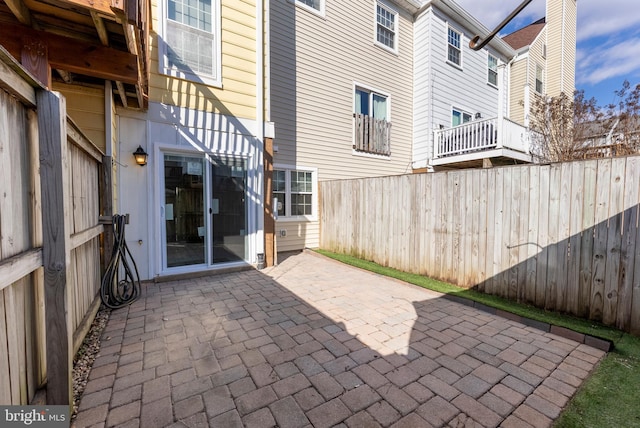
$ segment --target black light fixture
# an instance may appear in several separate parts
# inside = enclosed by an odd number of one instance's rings
[[[140,145],[133,154],[135,161],[138,165],[143,166],[147,164],[147,159],[148,155]]]

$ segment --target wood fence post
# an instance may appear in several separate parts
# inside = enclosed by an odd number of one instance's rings
[[[40,169],[42,200],[43,254],[45,302],[46,339],[47,393],[47,405],[67,405],[72,403],[72,385],[71,381],[72,365],[72,344],[67,312],[67,269],[70,260],[69,227],[65,206],[69,200],[68,174],[66,101],[62,95],[40,89],[37,93],[37,104],[40,150]]]

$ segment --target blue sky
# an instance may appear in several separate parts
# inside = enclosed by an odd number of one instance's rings
[[[587,98],[596,97],[599,106],[604,106],[615,101],[614,91],[620,89],[625,78],[633,85],[640,83],[640,12],[635,8],[637,0],[578,0],[576,80],[576,89],[584,89]],[[491,30],[520,4],[522,0],[455,0],[461,6],[477,18]],[[505,34],[545,16],[545,0],[533,0],[506,30]]]

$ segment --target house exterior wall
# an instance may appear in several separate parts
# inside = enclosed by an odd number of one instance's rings
[[[509,118],[518,123],[523,124],[525,119],[525,87],[529,85],[527,74],[529,66],[528,61],[528,57],[524,57],[513,62],[510,69],[509,111]]]
[[[104,89],[66,84],[54,81],[52,89],[61,93],[66,98],[68,114],[73,120],[93,143],[104,152],[106,148],[105,141],[105,116]]]
[[[547,66],[548,74],[554,78],[548,80],[546,91],[548,95],[554,97],[563,92],[571,97],[575,89],[576,32],[577,6],[577,0],[548,0],[546,14],[548,23],[546,36],[547,52]]]
[[[415,83],[414,150],[414,168],[426,167],[432,151],[433,130],[441,126],[452,127],[452,108],[469,113],[474,117],[477,112],[484,118],[497,117],[499,101],[501,93],[497,86],[488,84],[488,52],[486,48],[476,52],[468,47],[469,41],[473,36],[467,29],[439,10],[432,7],[419,16],[414,26],[415,48],[415,66],[414,75]],[[462,56],[461,67],[447,62],[448,42],[447,30],[449,26],[462,34],[461,46]],[[495,51],[489,50],[499,61],[499,65],[504,65],[504,58]]]
[[[222,76],[223,88],[216,87],[194,81],[184,80],[165,75],[160,72],[160,49],[159,38],[163,37],[163,24],[160,19],[162,15],[160,8],[162,0],[152,0],[153,31],[152,32],[149,98],[151,102],[167,104],[208,112],[214,112],[229,116],[248,118],[256,118],[256,2],[252,0],[221,0],[221,40]]]
[[[161,67],[162,56],[163,12],[159,1],[152,1],[153,30],[148,111],[139,112],[118,107],[116,133],[119,147],[113,155],[118,157],[119,213],[130,213],[130,222],[127,228],[127,244],[137,264],[142,279],[151,279],[160,276],[226,267],[225,265],[166,267],[163,261],[165,213],[165,193],[163,155],[168,154],[203,157],[239,158],[247,161],[246,197],[241,201],[245,209],[247,228],[242,233],[247,237],[247,256],[243,263],[257,263],[257,254],[263,252],[263,189],[264,185],[263,164],[264,113],[267,109],[262,84],[258,78],[264,74],[264,52],[257,49],[266,43],[260,18],[264,14],[262,1],[242,0],[220,0],[221,70],[221,84],[196,77],[179,78],[163,74]],[[147,166],[141,167],[135,164],[132,154],[139,145],[149,154]],[[215,222],[206,218],[207,207],[213,207],[216,196],[203,195],[204,227]],[[200,175],[206,183],[207,171]],[[263,111],[257,112],[261,106],[265,106]],[[209,163],[205,162],[205,169],[209,168]],[[217,214],[213,208],[209,213]]]
[[[290,0],[273,0],[270,5],[271,119],[276,126],[274,144],[277,148],[274,158],[275,168],[316,169],[318,181],[397,174],[410,171],[411,157],[413,106],[413,43],[412,16],[393,3],[383,3],[398,12],[399,36],[397,54],[374,44],[376,2],[372,0],[354,2],[326,0],[324,17],[312,12]],[[391,156],[378,156],[355,153],[353,149],[354,87],[357,84],[390,96]],[[319,246],[319,232],[317,215],[302,219],[279,217],[276,227],[278,251],[284,251]],[[313,196],[317,206],[317,188]],[[286,236],[279,235],[280,230],[286,230]]]

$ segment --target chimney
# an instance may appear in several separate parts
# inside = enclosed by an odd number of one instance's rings
[[[577,9],[577,0],[546,0],[546,93],[550,96],[558,96],[562,91],[572,99],[575,88],[576,37]]]

